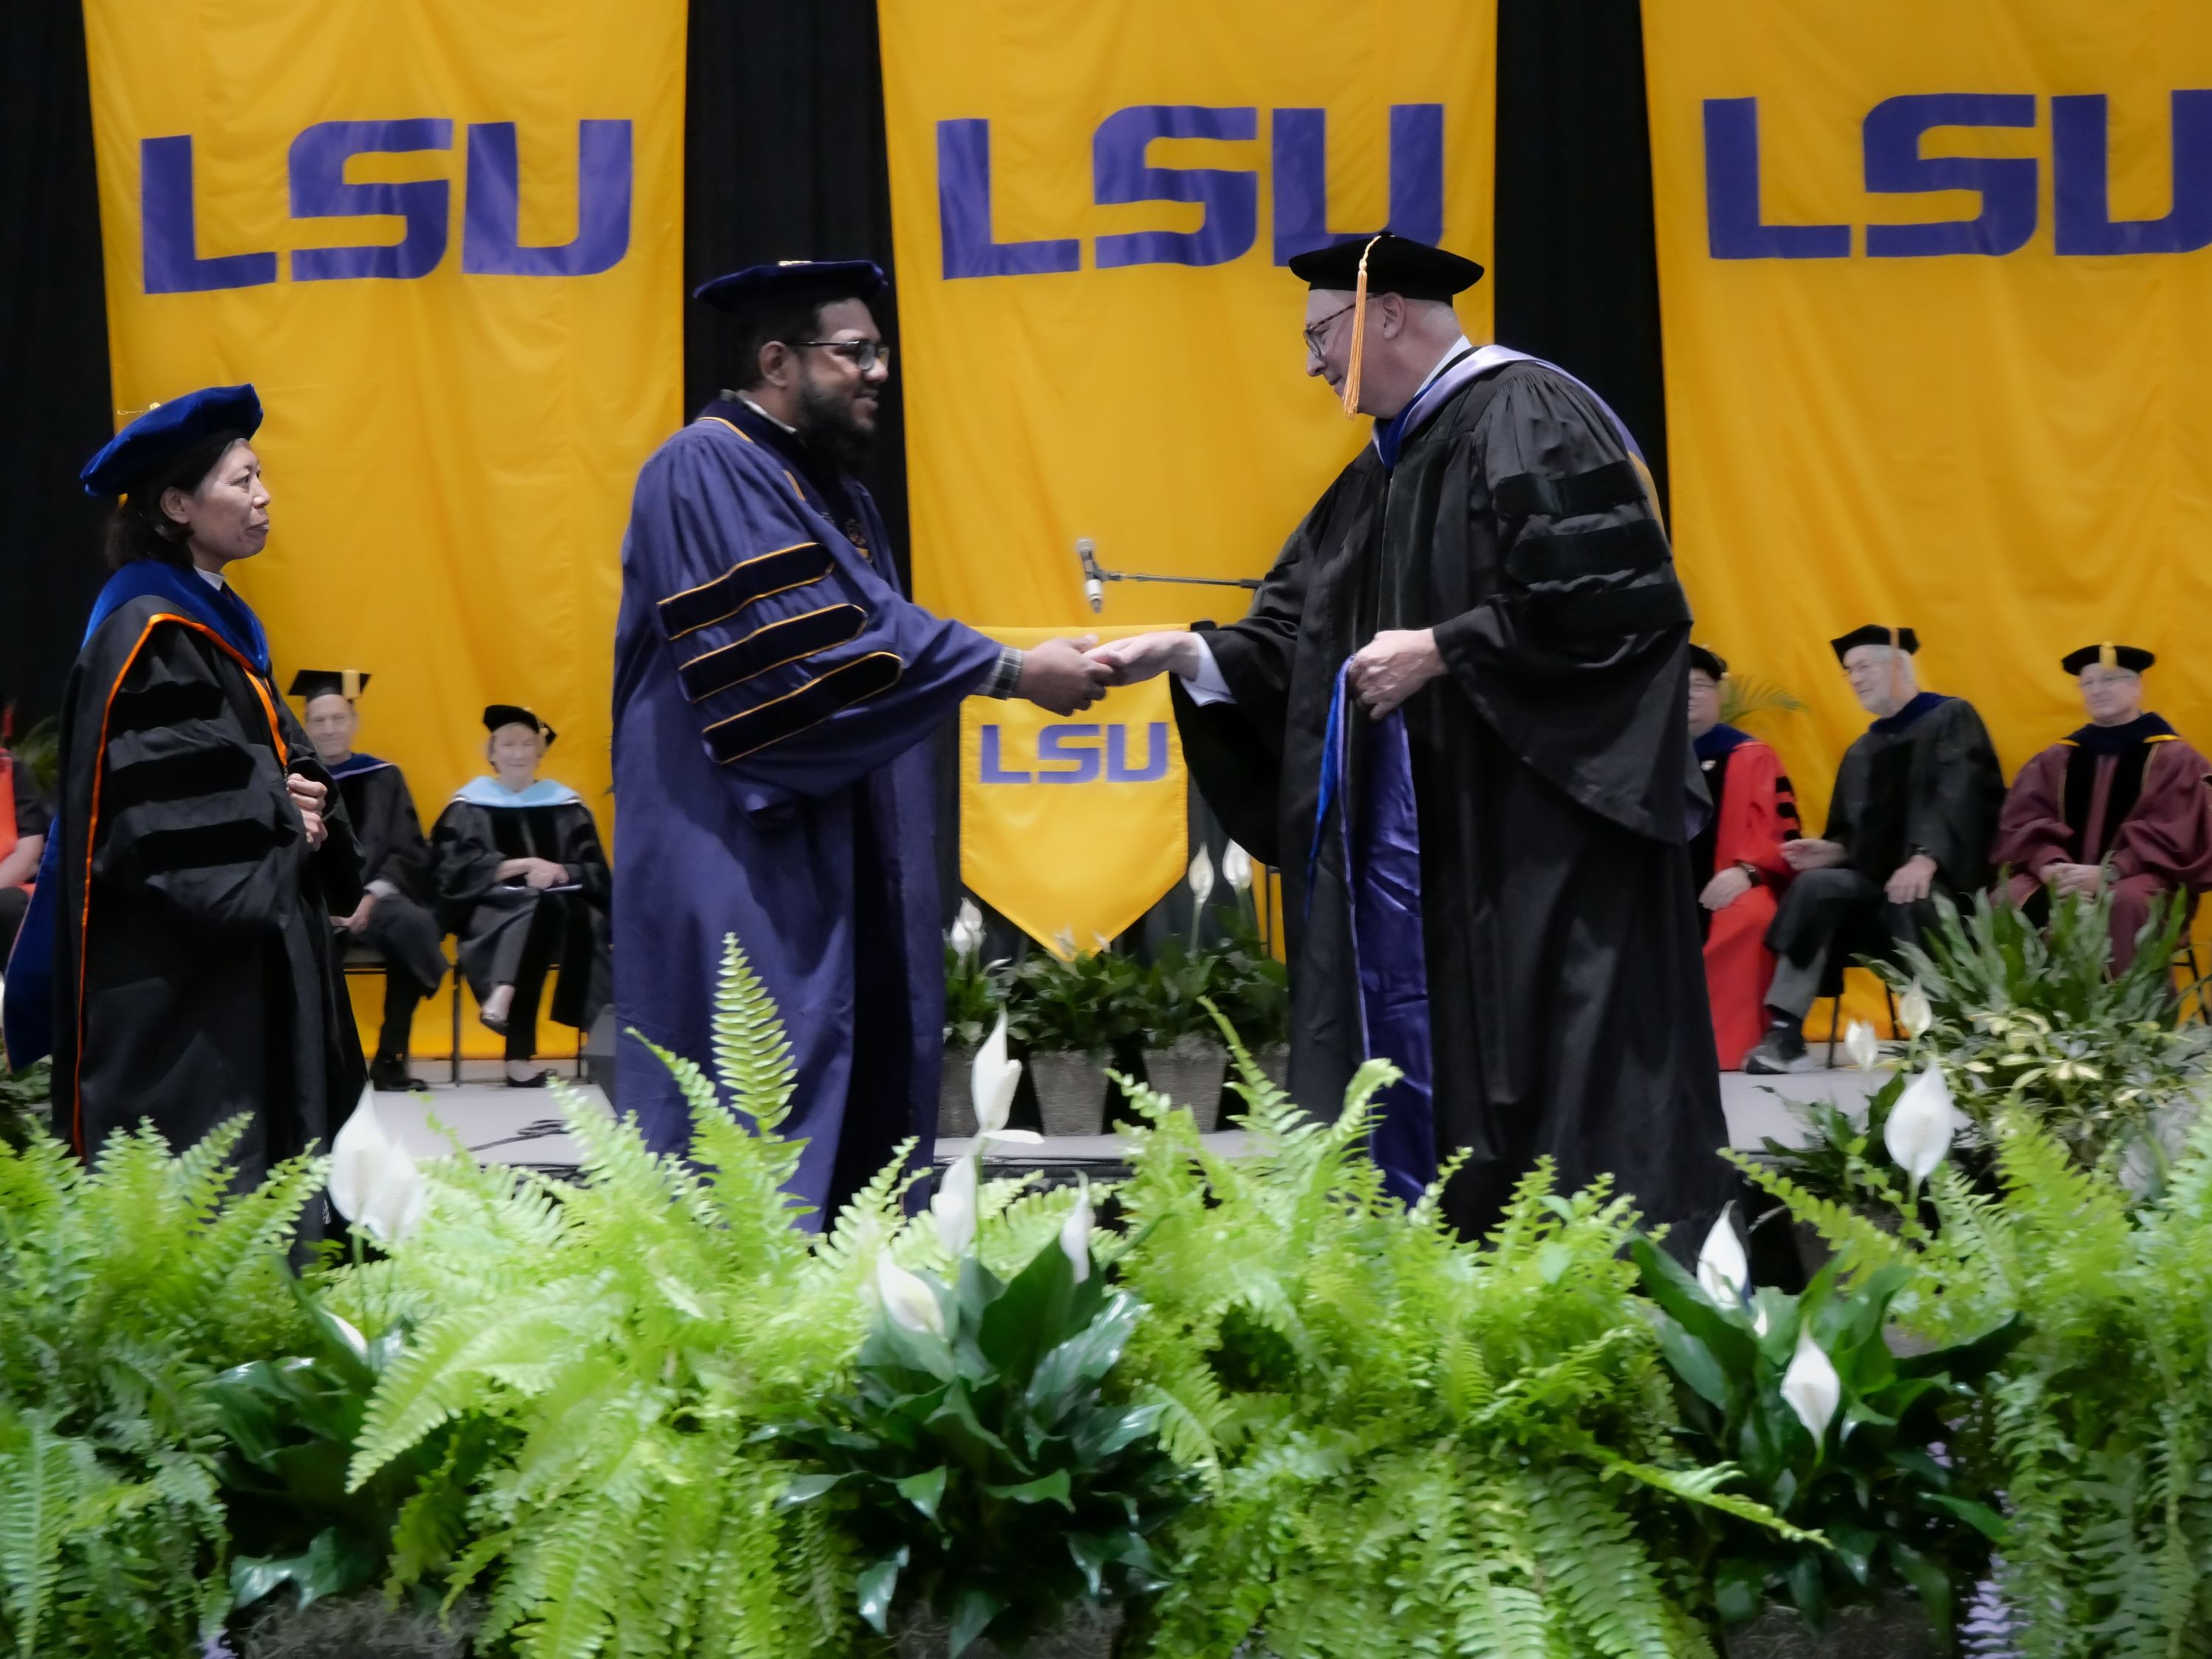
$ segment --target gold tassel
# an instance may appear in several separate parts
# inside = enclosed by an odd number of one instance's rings
[[[2100,642],[2098,647],[2100,665],[2110,671],[2118,666],[2116,647],[2113,642]]]
[[[352,702],[357,700],[362,694],[361,676],[359,671],[341,671],[341,695],[346,701]]]
[[[1382,238],[1377,234],[1363,249],[1357,274],[1352,321],[1352,340],[1343,392],[1343,410],[1348,417],[1358,415],[1364,359],[1364,324],[1368,294],[1368,261],[1372,249]]]

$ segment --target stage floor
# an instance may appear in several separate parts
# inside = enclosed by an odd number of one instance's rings
[[[502,1087],[497,1062],[465,1062],[460,1085],[438,1084],[422,1095],[384,1093],[376,1097],[380,1116],[417,1157],[438,1157],[451,1150],[448,1130],[477,1158],[565,1172],[575,1167],[578,1149],[565,1130],[550,1090],[521,1091]],[[1826,1098],[1855,1109],[1888,1074],[1839,1068],[1769,1078],[1723,1073],[1720,1080],[1731,1145],[1755,1151],[1767,1137],[1793,1146],[1802,1139],[1802,1128],[1784,1103]],[[1000,1146],[992,1160],[1012,1169],[1039,1167],[1071,1170],[1116,1164],[1123,1155],[1116,1136],[1057,1137],[1040,1146]],[[973,1149],[969,1140],[949,1139],[938,1143],[938,1161],[949,1162]],[[1243,1133],[1230,1129],[1207,1137],[1210,1145],[1231,1153],[1243,1147]],[[595,1085],[578,1085],[589,1103],[605,1112],[606,1099]]]

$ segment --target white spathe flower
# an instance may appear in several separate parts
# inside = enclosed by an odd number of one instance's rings
[[[428,1195],[416,1161],[400,1143],[385,1132],[374,1108],[373,1089],[365,1088],[355,1110],[333,1141],[329,1185],[330,1198],[343,1217],[382,1247],[389,1249],[402,1241],[419,1221]]]
[[[1078,1197],[1060,1232],[1060,1245],[1073,1267],[1074,1281],[1079,1285],[1088,1279],[1091,1268],[1090,1242],[1093,1222],[1093,1212],[1088,1192],[1087,1176],[1080,1177]]]
[[[1917,1039],[1924,1035],[1933,1023],[1933,1011],[1928,998],[1916,987],[1908,991],[1898,1002],[1898,1023],[1910,1038]]]
[[[942,1247],[954,1258],[964,1256],[974,1244],[977,1225],[978,1161],[973,1158],[957,1159],[943,1175],[930,1206]]]
[[[1954,1107],[1948,1083],[1940,1066],[1931,1066],[1905,1088],[1892,1109],[1883,1129],[1884,1145],[1893,1159],[1905,1170],[1916,1185],[1925,1181],[1947,1154],[1954,1133]]]
[[[1733,1202],[1727,1205],[1707,1234],[1697,1261],[1697,1276],[1699,1285],[1715,1304],[1726,1307],[1740,1306],[1750,1291],[1750,1273],[1747,1256],[1732,1222]]]
[[[1844,1036],[1844,1045],[1849,1058],[1863,1072],[1871,1072],[1880,1057],[1880,1045],[1873,1027],[1867,1022],[1854,1019],[1848,1026]]]
[[[971,1099],[977,1118],[976,1154],[986,1156],[992,1141],[1042,1143],[1042,1136],[1035,1131],[1007,1129],[1006,1126],[1023,1067],[1021,1062],[1008,1058],[1007,1014],[1002,1010],[989,1037],[977,1050],[971,1067]]]
[[[1783,1377],[1779,1392],[1816,1442],[1823,1440],[1840,1401],[1841,1382],[1833,1364],[1807,1328],[1801,1325],[1795,1354]]]
[[[954,921],[949,933],[949,941],[957,955],[963,958],[972,957],[979,952],[983,942],[983,921],[981,911],[972,900],[963,899],[958,907]]]
[[[919,1276],[898,1266],[887,1249],[878,1256],[875,1276],[877,1293],[884,1312],[895,1324],[910,1332],[942,1336],[945,1327],[944,1311],[931,1285]]]
[[[1239,895],[1249,892],[1253,884],[1253,866],[1250,856],[1238,843],[1232,841],[1226,847],[1221,863],[1221,875]]]
[[[1206,848],[1201,844],[1191,861],[1188,875],[1188,884],[1197,904],[1201,907],[1207,902],[1214,889],[1216,879],[1214,867]]]

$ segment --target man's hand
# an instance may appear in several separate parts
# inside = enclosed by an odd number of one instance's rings
[[[1910,858],[1893,873],[1886,884],[1885,891],[1889,902],[1902,905],[1914,903],[1929,897],[1937,866],[1934,859],[1924,854],[1917,854]]]
[[[544,890],[566,882],[568,872],[562,864],[550,860],[533,858],[528,861],[531,867],[525,872],[526,884],[532,889]]]
[[[1381,720],[1403,704],[1419,687],[1446,672],[1431,629],[1382,631],[1352,658],[1349,685],[1372,720]]]
[[[1752,884],[1751,878],[1739,866],[1733,866],[1715,874],[1699,895],[1699,903],[1709,911],[1717,912],[1726,908],[1749,890]]]
[[[1111,680],[1111,669],[1085,653],[1097,642],[1095,635],[1073,639],[1053,639],[1024,652],[1015,694],[1056,714],[1066,715],[1085,709],[1097,700]]]
[[[1802,838],[1783,842],[1781,849],[1783,857],[1792,871],[1798,873],[1836,866],[1846,858],[1846,850],[1840,843],[1817,838]]]
[[[1165,631],[1131,636],[1094,647],[1087,653],[1090,662],[1104,666],[1110,675],[1107,683],[1113,685],[1133,684],[1170,672],[1188,679],[1199,671],[1200,648],[1197,635],[1187,631]]]
[[[327,838],[327,829],[321,813],[327,791],[322,784],[297,775],[287,774],[286,783],[289,797],[301,815],[308,846],[312,849],[319,849]]]
[[[2102,891],[2105,883],[2105,872],[2102,866],[2058,862],[2045,866],[2044,879],[2050,883],[2057,896],[2094,896]]]
[[[365,931],[376,902],[376,896],[371,892],[365,892],[356,909],[349,915],[335,921],[335,925],[339,930],[358,935]]]

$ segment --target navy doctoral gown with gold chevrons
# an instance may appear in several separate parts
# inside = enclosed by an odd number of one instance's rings
[[[817,1227],[911,1135],[924,1162],[933,1150],[943,988],[933,738],[947,715],[991,673],[1000,647],[973,629],[933,617],[902,595],[878,510],[866,490],[743,402],[723,398],[661,447],[641,470],[623,551],[614,702],[615,996],[617,1026],[702,1065],[711,1063],[713,1000],[726,936],[735,935],[776,1002],[793,1046],[798,1082],[784,1132],[808,1141],[792,1188]],[[688,1113],[666,1068],[645,1046],[625,1035],[617,1047],[617,1097],[658,1150],[682,1150],[689,1139]]]

